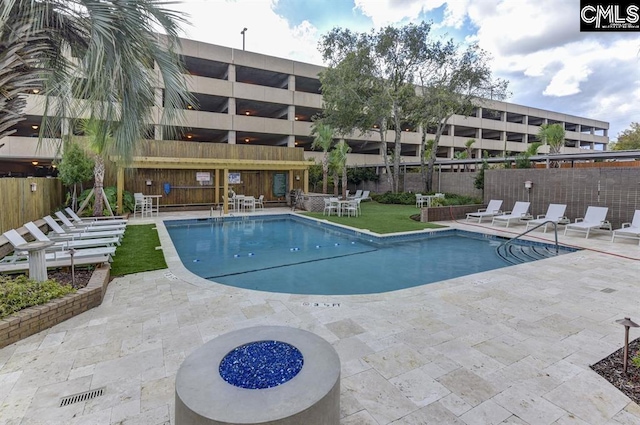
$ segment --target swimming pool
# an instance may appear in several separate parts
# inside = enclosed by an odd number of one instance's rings
[[[287,215],[275,215],[256,218],[243,217],[218,219],[172,220],[163,222],[185,267],[195,274],[209,280],[236,287],[274,292],[298,294],[332,294],[337,295],[387,292],[508,266],[508,262],[496,254],[496,249],[505,239],[453,229],[380,237],[376,237],[357,231],[340,228],[324,222]],[[523,244],[544,245],[530,241]],[[561,253],[574,251],[562,248]]]

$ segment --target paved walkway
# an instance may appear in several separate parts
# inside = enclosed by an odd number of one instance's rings
[[[283,325],[309,330],[328,340],[339,353],[342,365],[341,424],[432,424],[627,425],[640,423],[640,408],[588,367],[622,346],[624,331],[614,320],[627,316],[640,320],[640,247],[632,241],[610,243],[607,235],[561,237],[560,241],[637,258],[632,259],[586,250],[555,258],[384,294],[356,296],[299,296],[238,289],[212,283],[191,275],[180,263],[164,228],[158,219],[159,231],[170,269],[127,276],[111,281],[103,305],[43,332],[0,350],[0,424],[173,424],[175,373],[186,356],[204,343],[228,331],[256,325]],[[58,408],[61,397],[105,386],[104,396]],[[500,232],[486,224],[482,230],[474,225],[447,223],[472,230]],[[639,331],[631,329],[631,339],[638,337]]]

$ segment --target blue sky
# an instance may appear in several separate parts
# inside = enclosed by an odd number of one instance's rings
[[[434,35],[448,35],[461,44],[475,42],[492,55],[491,66],[495,76],[509,80],[510,102],[610,122],[609,137],[613,140],[634,121],[640,121],[640,33],[584,33],[579,31],[579,0],[414,0],[187,0],[173,7],[188,14],[184,37],[234,48],[242,48],[241,30],[246,27],[246,50],[322,65],[317,45],[321,37],[334,27],[348,28],[353,31],[366,32],[389,25],[399,26],[411,22],[432,21]]]

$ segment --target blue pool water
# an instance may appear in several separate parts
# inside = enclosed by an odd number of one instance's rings
[[[509,266],[496,252],[496,247],[505,240],[484,235],[456,230],[438,231],[378,238],[308,219],[286,216],[264,216],[257,219],[209,219],[164,221],[168,232],[185,267],[195,274],[209,280],[236,287],[274,292],[298,294],[361,294],[387,292]]]

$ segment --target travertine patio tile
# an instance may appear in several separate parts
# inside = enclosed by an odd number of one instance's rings
[[[391,378],[420,367],[426,363],[425,359],[416,351],[404,345],[395,345],[387,349],[373,354],[365,356],[364,360],[377,370],[381,375],[387,379]]]
[[[523,386],[513,386],[496,395],[492,400],[528,423],[540,425],[548,425],[553,423],[565,414],[564,410],[538,395],[529,391]]]
[[[460,417],[467,425],[496,425],[501,423],[512,415],[510,414],[512,413],[503,408],[492,400],[487,400],[464,414]]]
[[[336,335],[339,339],[346,338],[364,333],[365,329],[363,328],[357,323],[351,319],[345,319],[338,321],[325,324],[327,328]]]
[[[366,410],[363,410],[358,412],[344,418],[339,422],[343,425],[379,425],[380,423],[373,418]]]
[[[450,425],[462,425],[466,424],[438,402],[436,402],[429,405],[407,415],[391,423],[394,425],[422,425],[427,424]]]
[[[629,399],[610,384],[591,371],[585,371],[564,383],[544,396],[549,401],[591,424],[597,425],[606,423],[629,403]]]
[[[496,395],[499,392],[486,380],[465,368],[459,368],[439,378],[438,381],[453,393],[472,406],[476,406]]]
[[[451,393],[441,399],[437,402],[455,415],[460,416],[471,409],[473,407],[467,403],[461,398],[455,394]]]
[[[397,376],[389,380],[397,388],[402,392],[402,394],[418,406],[422,407],[432,403],[450,394],[449,390],[434,379],[429,376],[426,372],[419,368],[410,371]]]
[[[417,409],[418,407],[403,396],[401,392],[374,370],[371,369],[346,378],[342,382],[344,389],[350,392],[378,423],[385,424],[404,416]]]

